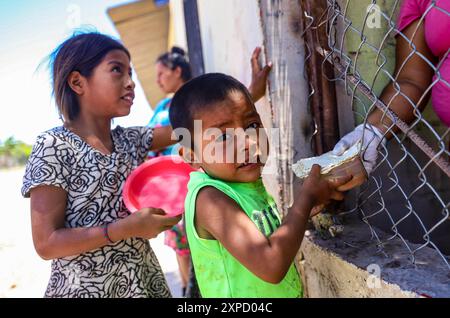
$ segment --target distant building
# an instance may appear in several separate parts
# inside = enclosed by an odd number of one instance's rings
[[[112,20],[120,35],[123,42],[130,52],[132,57],[132,62],[137,74],[139,80],[149,103],[154,108],[159,100],[165,97],[163,93],[156,83],[156,76],[154,68],[155,61],[160,54],[168,50],[169,42],[169,27],[170,17],[168,1],[143,0],[111,8],[107,12]]]

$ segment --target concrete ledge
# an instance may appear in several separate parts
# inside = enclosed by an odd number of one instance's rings
[[[450,297],[450,271],[442,259],[433,249],[425,247],[416,254],[416,264],[412,264],[409,253],[404,244],[400,239],[395,238],[386,243],[382,252],[377,248],[375,241],[371,239],[368,227],[359,220],[353,224],[345,225],[344,233],[340,237],[327,240],[320,239],[313,231],[307,231],[298,257],[297,266],[302,276],[307,297],[380,297],[384,298],[445,297]],[[376,231],[382,240],[389,238],[388,234]],[[415,248],[419,245],[410,244],[411,248]]]

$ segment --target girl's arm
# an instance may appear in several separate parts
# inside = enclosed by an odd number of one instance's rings
[[[280,282],[285,276],[297,253],[303,238],[307,221],[314,206],[326,202],[331,198],[343,200],[343,194],[335,191],[338,186],[347,182],[350,177],[332,184],[320,178],[320,170],[319,166],[314,166],[310,176],[305,181],[282,225],[269,237],[265,237],[235,201],[214,187],[206,187],[201,189],[197,197],[195,226],[200,236],[207,239],[216,239],[242,264],[249,270],[264,281],[275,284]]]
[[[31,190],[30,194],[31,200],[31,218],[33,242],[36,250],[40,257],[47,260],[71,256],[80,254],[91,251],[109,244],[108,240],[104,237],[103,227],[79,228],[65,228],[65,215],[67,200],[67,195],[66,191],[60,188],[52,186],[40,186]],[[174,218],[165,216],[163,211],[158,209],[142,209],[134,214],[110,224],[108,228],[108,234],[112,241],[118,241],[132,237],[153,238],[161,232],[170,228],[180,221],[179,217]]]
[[[407,27],[403,32],[406,37],[411,40],[412,46],[400,35],[397,36],[396,52],[396,63],[394,76],[397,76],[397,83],[400,87],[400,91],[409,98],[417,105],[423,95],[431,84],[434,71],[430,66],[418,53],[422,55],[432,63],[436,63],[436,57],[434,57],[426,42],[425,37],[424,25],[417,20]],[[412,122],[415,118],[413,105],[410,104],[406,98],[397,93],[397,88],[391,83],[384,88],[380,99],[401,119],[407,123]],[[383,133],[393,123],[387,115],[383,116],[383,111],[377,108],[369,115],[368,122],[376,127]],[[430,91],[418,106],[418,110],[422,111],[427,104]],[[412,54],[414,46],[416,49],[417,53]],[[390,133],[387,136],[389,139],[392,135]],[[394,132],[399,129],[394,127]]]
[[[173,130],[171,126],[163,126],[161,127],[157,127],[153,129],[153,141],[151,146],[149,150],[158,150],[166,148],[178,142],[174,135],[174,139],[172,139],[172,134]]]

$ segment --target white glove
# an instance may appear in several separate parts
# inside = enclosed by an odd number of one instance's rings
[[[349,148],[361,140],[362,140],[362,152],[361,158],[363,161],[364,166],[368,174],[370,174],[376,164],[378,153],[378,147],[381,143],[386,144],[386,140],[383,136],[382,132],[376,127],[372,125],[368,124],[359,124],[354,130],[343,137],[335,146],[333,150],[333,155],[341,155]]]

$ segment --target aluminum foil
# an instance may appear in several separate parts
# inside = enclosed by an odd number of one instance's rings
[[[310,172],[313,165],[317,164],[321,166],[321,174],[326,174],[332,170],[332,169],[352,160],[359,155],[361,145],[360,141],[345,151],[342,155],[338,156],[334,155],[331,151],[326,153],[319,156],[307,158],[302,159],[292,165],[292,169],[296,176],[300,178],[304,178],[308,176]]]

